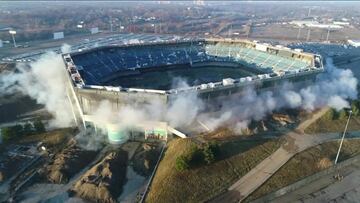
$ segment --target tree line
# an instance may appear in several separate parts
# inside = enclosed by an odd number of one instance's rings
[[[349,115],[349,110],[351,110],[353,116],[360,116],[360,100],[354,100],[351,102],[351,106],[350,109],[347,109],[345,108],[339,111],[334,110],[336,109],[331,108],[324,116],[325,119],[328,120],[335,120],[339,119],[342,120],[347,119]]]
[[[13,139],[19,138],[25,136],[42,133],[46,132],[45,126],[43,122],[41,120],[37,120],[32,123],[28,122],[22,125],[20,124],[12,125],[14,126],[9,126],[1,128],[1,133],[2,139],[5,143],[6,142]]]

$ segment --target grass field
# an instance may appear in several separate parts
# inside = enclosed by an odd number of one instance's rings
[[[190,139],[176,139],[168,142],[168,147],[160,164],[156,173],[149,192],[147,196],[146,202],[162,203],[169,202],[203,202],[212,198],[229,187],[233,183],[249,171],[261,161],[267,157],[280,147],[281,140],[242,140],[229,141],[220,143],[221,152],[221,156],[219,160],[209,165],[204,165],[181,172],[178,172],[175,168],[175,161],[178,156],[187,153],[195,143]]]
[[[319,119],[313,123],[307,128],[305,129],[305,133],[311,134],[318,133],[338,132],[343,132],[344,130],[345,125],[347,121],[347,118],[343,119],[338,119],[330,120],[323,116]],[[349,123],[348,130],[351,131],[360,130],[360,117],[356,116],[355,118],[353,115]]]
[[[311,148],[300,153],[296,155],[288,162],[278,171],[260,187],[252,194],[246,199],[246,202],[249,202],[271,192],[278,190],[303,178],[311,175],[331,166],[335,158],[339,145],[339,141],[332,141]],[[342,149],[339,159],[341,161],[347,159],[356,155],[360,153],[360,140],[345,140]]]

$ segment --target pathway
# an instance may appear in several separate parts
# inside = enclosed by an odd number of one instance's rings
[[[312,135],[304,134],[304,130],[312,123],[326,113],[327,107],[317,112],[310,118],[302,122],[294,131],[295,132],[290,132],[285,135],[286,142],[276,151],[271,155],[265,159],[254,168],[229,187],[227,191],[214,199],[210,202],[240,202],[253,192],[259,187],[268,179],[279,169],[292,157],[299,152],[322,143],[335,139],[339,138],[339,133],[332,133],[317,135]]]

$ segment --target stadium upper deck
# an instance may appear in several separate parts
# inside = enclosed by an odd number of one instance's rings
[[[125,45],[119,46],[106,46],[80,52],[76,52],[63,55],[69,73],[75,85],[80,88],[101,89],[116,91],[125,91],[134,92],[138,91],[165,94],[177,93],[183,91],[189,90],[204,91],[220,87],[246,85],[251,83],[277,79],[282,78],[289,78],[309,74],[317,73],[323,71],[322,61],[320,56],[304,52],[299,49],[292,50],[286,47],[263,44],[251,41],[242,40],[212,39],[203,39],[199,40],[187,40]],[[234,67],[252,69],[257,71],[257,75],[252,77],[248,76],[243,78],[224,78],[223,81],[212,81],[208,83],[183,89],[173,89],[165,91],[103,86],[113,79],[120,77],[137,74],[141,74],[142,71],[173,67],[177,65],[188,64],[192,68],[197,68],[203,64],[213,64],[221,67],[221,63],[232,64]]]

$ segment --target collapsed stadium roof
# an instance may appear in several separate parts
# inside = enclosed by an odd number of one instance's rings
[[[284,78],[290,78],[310,74],[318,73],[323,71],[321,56],[303,52],[301,49],[290,49],[286,47],[259,43],[255,41],[222,39],[200,39],[198,40],[180,40],[164,42],[144,43],[116,46],[108,46],[96,48],[85,51],[72,53],[63,55],[66,66],[72,81],[76,88],[89,89],[100,89],[109,91],[128,92],[134,93],[139,92],[145,93],[168,94],[175,94],[188,91],[196,91],[199,93],[232,87],[241,86]],[[215,65],[220,66],[222,65],[239,66],[257,71],[257,75],[238,78],[225,78],[221,81],[210,81],[207,83],[183,88],[179,88],[164,90],[141,88],[124,87],[109,85],[104,85],[113,79],[120,77],[124,77],[139,73],[139,71],[163,66],[179,65],[177,64],[189,64],[192,69],[204,65]]]

